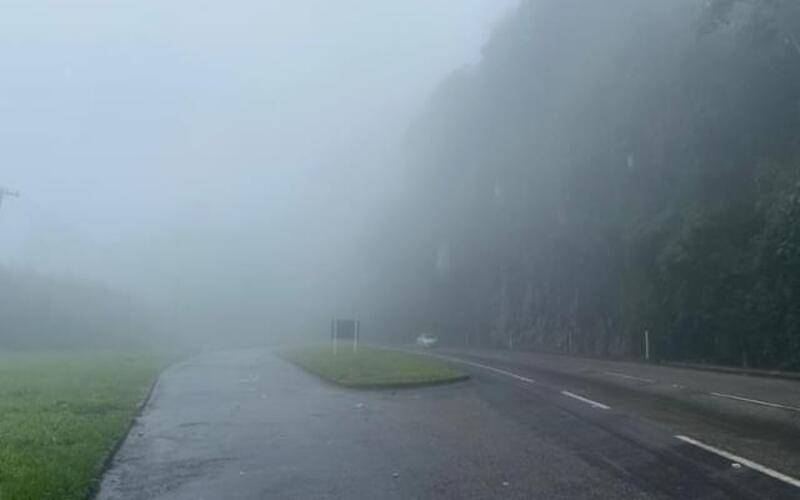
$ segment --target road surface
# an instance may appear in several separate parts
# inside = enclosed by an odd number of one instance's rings
[[[612,365],[618,375],[595,374],[596,366],[581,368],[580,377],[568,369],[554,370],[548,363],[559,366],[576,361],[515,357],[487,351],[435,351],[472,372],[472,380],[452,385],[395,391],[355,391],[323,383],[264,349],[206,354],[171,367],[162,376],[150,400],[104,478],[99,495],[100,499],[280,499],[539,498],[543,499],[680,498],[800,498],[800,490],[786,471],[794,462],[781,459],[782,469],[774,469],[748,456],[719,454],[731,451],[718,447],[720,431],[705,435],[709,417],[687,404],[675,415],[647,400],[639,386],[659,387],[666,382],[646,382],[621,376],[648,378],[622,365]],[[769,431],[754,441],[754,447],[776,438]],[[790,428],[777,424],[779,434],[791,442]],[[722,405],[744,402],[716,397]],[[779,408],[762,407],[766,411],[790,412]],[[638,388],[633,393],[617,383]],[[792,445],[782,451],[791,456]],[[614,381],[604,385],[602,376]]]

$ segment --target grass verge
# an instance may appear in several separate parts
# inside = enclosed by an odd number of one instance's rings
[[[0,500],[55,499],[63,500],[84,499],[93,491],[106,460],[126,431],[132,418],[164,363],[158,357],[145,354],[123,354],[108,352],[14,352],[0,351]]]
[[[429,357],[395,350],[362,347],[357,354],[345,349],[334,355],[330,347],[306,347],[286,351],[283,356],[300,367],[329,381],[344,386],[358,388],[383,388],[421,386],[461,381],[468,378],[467,374],[440,361]]]

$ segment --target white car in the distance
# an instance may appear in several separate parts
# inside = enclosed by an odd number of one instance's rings
[[[427,333],[423,333],[417,337],[416,342],[417,345],[426,348],[431,348],[436,346],[439,341],[437,337],[431,334]]]

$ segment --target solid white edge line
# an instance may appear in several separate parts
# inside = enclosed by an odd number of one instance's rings
[[[609,410],[610,408],[609,406],[575,394],[568,391],[561,391],[561,394],[570,397],[588,404],[594,407],[599,408],[605,410]]]
[[[535,380],[504,370],[490,366],[460,359],[454,357],[434,354],[424,353],[426,355],[454,362],[476,367],[494,372],[514,378],[527,383],[536,384]]]
[[[604,371],[605,374],[612,375],[619,377],[650,383],[655,383],[655,380],[651,379],[633,376],[618,372]]]
[[[686,436],[680,435],[674,435],[677,439],[718,455],[731,461],[739,463],[747,467],[766,475],[796,487],[800,488],[800,480],[794,478],[744,458],[706,444]]]
[[[742,397],[729,394],[719,393],[715,392],[711,392],[710,395],[717,397],[724,398],[746,402],[760,405],[770,407],[788,410],[798,412],[800,412],[800,408],[790,406],[781,404],[764,401]]]

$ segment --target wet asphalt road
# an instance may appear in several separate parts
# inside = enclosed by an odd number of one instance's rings
[[[455,385],[396,391],[353,391],[325,384],[263,349],[207,354],[173,366],[163,374],[149,402],[102,482],[99,499],[283,499],[542,498],[582,499],[599,498],[799,498],[798,489],[675,439],[673,430],[627,411],[605,410],[499,373],[467,366],[474,378]]]
[[[678,435],[686,435],[800,479],[800,381],[703,371],[652,364],[591,359],[531,352],[449,348],[435,350],[436,355],[451,355],[464,362],[475,362],[510,371],[536,380],[537,390],[549,388],[553,391],[565,390],[597,400],[621,412],[654,422]]]

